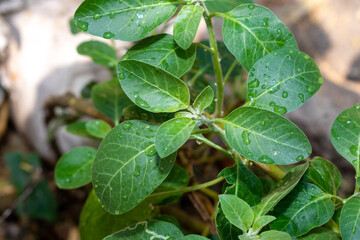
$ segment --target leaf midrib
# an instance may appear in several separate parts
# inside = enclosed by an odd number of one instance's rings
[[[146,80],[146,79],[139,76],[134,72],[129,70],[129,69],[123,66],[120,67],[127,69],[125,70],[132,74],[138,78],[143,81],[143,82],[148,84],[169,96],[175,100],[183,105],[183,107],[187,107],[188,105],[188,104],[183,102],[179,99],[168,92],[160,88],[154,84],[147,81]],[[152,67],[155,67],[153,66],[139,61],[133,60],[125,60],[128,61],[132,61],[137,62],[148,65]],[[163,71],[168,74],[170,75],[169,73],[164,70],[160,69],[159,70]],[[179,82],[180,80],[179,84],[181,84],[183,83],[180,79]],[[174,75],[173,77],[177,79]],[[151,71],[153,72],[154,71],[150,70]]]
[[[105,12],[101,14],[98,14],[99,18],[100,17],[112,14],[116,14],[129,11],[136,11],[142,9],[151,8],[161,6],[178,5],[182,3],[176,2],[169,2],[167,3],[162,3],[147,5],[143,5],[136,7],[131,7],[123,9],[117,10],[118,11]],[[84,19],[93,18],[93,14],[92,16],[88,15],[81,18],[79,19]]]
[[[302,151],[303,151],[303,148],[298,148],[294,146],[289,145],[285,143],[281,142],[278,141],[261,134],[253,131],[249,129],[242,127],[241,126],[231,122],[225,119],[216,119],[216,120],[225,124],[227,124],[233,127],[239,128],[245,131],[248,131],[253,134],[267,139],[268,140],[277,144],[279,144],[279,143],[284,146],[285,146]]]

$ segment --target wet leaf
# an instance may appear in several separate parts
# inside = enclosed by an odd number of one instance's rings
[[[330,240],[340,240],[340,234],[332,231],[328,229],[319,227],[312,230],[307,234],[300,237],[296,238],[296,240],[325,240],[323,239]]]
[[[62,156],[58,162],[55,169],[55,181],[57,186],[62,189],[71,189],[80,187],[85,185],[91,182],[91,172],[92,166],[96,153],[96,149],[89,147],[76,147],[71,150],[67,153]]]
[[[142,40],[133,46],[122,58],[122,60],[136,60],[150,64],[154,66],[162,69],[172,74],[177,77],[183,76],[192,66],[195,60],[196,54],[196,45],[194,44],[186,50],[181,49],[177,44],[174,39],[172,35],[165,34],[161,34],[146,38]]]
[[[162,124],[156,133],[155,142],[156,149],[160,157],[164,158],[175,152],[189,139],[192,132],[196,125],[196,121],[189,118],[174,118]]]
[[[208,107],[212,104],[214,97],[214,93],[213,89],[209,86],[208,86],[198,95],[193,104],[195,111],[199,114],[200,114]]]
[[[294,124],[285,118],[272,112],[251,107],[242,107],[235,110],[224,119],[220,120],[225,126],[226,137],[230,144],[240,155],[244,156],[250,160],[266,164],[273,164],[282,165],[295,163],[302,160],[311,154],[311,146],[304,133]]]
[[[249,71],[256,62],[263,57],[273,51],[284,47],[297,50],[297,45],[293,36],[287,27],[267,8],[253,4],[244,4],[237,7],[228,13],[219,15],[224,19],[223,30],[223,34],[224,42],[227,47],[245,68]]]
[[[356,240],[360,239],[360,197],[359,195],[355,195],[348,199],[342,209],[340,217],[340,226],[339,224],[341,235],[343,240]]]
[[[125,120],[140,120],[156,124],[161,124],[175,117],[173,113],[153,113],[145,110],[135,105],[131,105],[123,110],[123,115]]]
[[[330,194],[336,195],[341,182],[342,177],[340,172],[334,164],[327,160],[323,158],[319,157],[314,157],[310,162],[310,166],[305,176],[305,180],[313,183],[319,187],[324,191]]]
[[[252,210],[250,206],[244,201],[236,196],[232,195],[220,195],[219,198],[222,210],[223,211],[225,216],[230,222],[230,223],[244,231],[246,231],[250,228],[252,224],[254,219],[254,215]]]
[[[109,39],[117,39],[125,41],[135,41],[144,37],[153,30],[173,16],[178,8],[178,4],[176,2],[169,0],[140,0],[136,1],[130,0],[86,0],[78,8],[74,16],[75,21],[78,27],[82,30],[93,35]]]
[[[122,88],[129,98],[138,106],[150,112],[175,112],[179,110],[186,109],[189,105],[190,98],[189,91],[185,83],[172,75],[161,69],[145,63],[133,60],[120,61],[118,65],[118,74]]]
[[[360,104],[357,104],[345,110],[338,116],[333,125],[331,129],[331,141],[337,151],[348,161],[353,164],[357,173],[357,177],[360,177]]]
[[[159,126],[134,120],[124,122],[112,129],[102,141],[99,148],[93,164],[93,183],[96,195],[100,200],[101,203],[108,212],[118,215],[127,212],[135,207],[156,189],[165,179],[170,172],[176,157],[176,153],[162,160],[155,149],[155,134]]]
[[[288,232],[293,237],[298,237],[308,232],[312,229],[320,226],[328,222],[334,214],[335,207],[330,194],[326,194],[318,187],[310,183],[299,183],[288,195],[277,204],[273,212],[273,215],[278,218],[270,224],[271,229],[281,231]]]
[[[240,5],[240,4],[253,3],[253,1],[251,0],[206,0],[205,3],[207,7],[210,12],[219,12],[223,13],[227,12]]]
[[[87,122],[85,127],[86,127],[87,132],[91,135],[98,138],[104,138],[109,131],[111,130],[111,126],[109,124],[102,120],[92,120],[88,122]]]
[[[294,168],[278,183],[278,187],[273,190],[266,196],[262,199],[261,203],[253,207],[253,209],[255,216],[255,220],[256,220],[260,217],[265,215],[266,214],[282,199],[290,192],[291,192],[298,183],[308,168],[309,164],[305,163]]]
[[[248,81],[248,87],[247,100],[246,104],[256,107],[272,111],[279,114],[283,114],[294,111],[302,105],[318,91],[323,82],[323,79],[319,70],[314,61],[307,55],[296,50],[282,49],[274,51],[256,62],[250,71]]]
[[[174,38],[179,46],[183,49],[188,49],[191,45],[196,35],[204,10],[204,8],[200,6],[190,5],[185,5],[179,13],[174,24]]]

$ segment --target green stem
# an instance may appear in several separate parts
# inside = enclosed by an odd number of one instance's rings
[[[359,192],[360,184],[359,185],[360,181],[360,178],[356,177],[355,180],[356,180],[355,183],[355,187],[354,194],[360,193]]]
[[[224,85],[230,77],[230,76],[234,70],[238,63],[239,62],[235,59],[234,61],[227,72],[224,78]]]
[[[183,188],[178,189],[164,192],[155,193],[150,195],[147,199],[152,201],[158,199],[164,199],[172,196],[184,194],[185,193],[203,189],[212,186],[221,182],[226,179],[222,177],[220,177],[213,180],[202,184],[189,187]]]
[[[201,129],[197,130],[192,131],[191,135],[192,133],[192,135],[199,134],[211,133],[212,131],[209,129]]]
[[[198,140],[203,142],[208,145],[222,152],[228,156],[231,157],[233,157],[233,155],[225,149],[218,145],[212,142],[206,138],[202,136],[197,135],[193,135],[192,137]]]
[[[188,82],[189,87],[195,86],[194,85],[195,83],[198,78],[203,75],[206,71],[211,65],[210,62],[209,64],[197,71],[196,73]]]
[[[196,43],[198,47],[200,47],[211,53],[215,52],[214,51],[214,49],[209,47],[204,44],[200,43]]]
[[[204,18],[206,23],[209,36],[210,47],[213,51],[211,52],[213,65],[214,65],[214,69],[216,78],[217,91],[216,96],[217,101],[216,104],[216,116],[222,116],[223,114],[224,91],[224,85],[222,71],[220,62],[220,58],[218,48],[214,30],[211,18],[207,9],[203,1],[202,4],[205,9],[204,16]]]

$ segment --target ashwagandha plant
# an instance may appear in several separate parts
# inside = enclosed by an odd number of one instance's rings
[[[62,156],[54,170],[57,186],[63,189],[77,188],[92,182],[93,190],[85,204],[80,217],[80,231],[82,239],[131,240],[201,239],[242,240],[331,239],[360,240],[360,197],[359,193],[360,175],[360,105],[356,105],[340,113],[331,130],[331,140],[338,152],[356,168],[356,186],[354,195],[344,199],[337,195],[341,180],[340,172],[332,163],[320,157],[309,159],[311,146],[303,131],[281,115],[297,109],[318,91],[323,82],[319,69],[309,56],[299,51],[292,33],[268,8],[253,4],[251,0],[204,1],[148,0],[86,0],[78,8],[73,19],[76,26],[87,33],[107,39],[137,41],[119,61],[113,47],[101,42],[93,41],[82,43],[78,48],[78,53],[90,56],[95,63],[108,66],[114,74],[114,80],[94,85],[91,90],[92,105],[104,115],[98,119],[70,124],[67,128],[68,132],[102,141],[98,148],[78,147]],[[171,209],[180,223],[188,222],[199,235],[184,235],[180,229],[184,229],[173,217],[161,214],[164,205],[176,202],[183,194],[201,190],[202,201],[194,200],[209,218],[208,225],[180,209]],[[231,158],[234,166],[224,168],[215,179],[199,184],[206,176],[205,168]],[[201,18],[205,20],[209,37],[208,41],[193,43]],[[155,29],[177,14],[172,35],[155,33]],[[223,19],[223,42],[217,42],[212,21],[213,17]],[[180,149],[190,138],[204,144],[200,146],[190,140],[187,156]],[[222,182],[222,195],[209,187]],[[195,162],[187,159],[188,155],[201,159]],[[247,71],[247,82],[242,80]],[[211,154],[218,157],[210,161]],[[211,227],[214,220],[216,231]]]

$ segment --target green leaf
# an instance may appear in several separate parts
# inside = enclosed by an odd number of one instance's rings
[[[253,207],[253,209],[255,216],[255,220],[256,220],[261,216],[265,215],[266,214],[283,198],[296,186],[308,168],[309,164],[305,163],[294,168],[278,183],[278,187],[271,191],[268,195],[264,197],[260,204],[257,205]]]
[[[102,239],[110,234],[117,232],[120,229],[125,228],[134,224],[141,221],[147,220],[147,218],[153,214],[153,210],[149,203],[142,203],[132,210],[128,212],[121,215],[112,215],[103,209],[95,195],[93,190],[89,195],[82,209],[79,222],[79,228],[81,239],[92,240],[97,240]]]
[[[75,19],[70,19],[69,21],[69,25],[71,33],[75,35],[80,32],[81,32],[81,29],[78,28],[74,20]]]
[[[259,217],[257,220],[256,219],[253,225],[254,232],[255,231],[260,231],[260,230],[271,222],[273,222],[276,218],[276,217],[268,215],[267,215]]]
[[[254,215],[252,210],[251,208],[246,202],[239,198],[233,195],[220,195],[219,198],[220,204],[225,216],[230,222],[232,224],[244,231],[246,231],[250,228],[252,224],[254,219]]]
[[[210,239],[197,235],[189,235],[185,236],[177,239],[180,240],[208,240]]]
[[[102,65],[109,67],[115,67],[118,61],[118,60],[115,49],[112,47],[103,42],[97,41],[88,41],[80,44],[77,48],[77,50],[79,54],[88,56],[92,58],[93,62],[97,64]]]
[[[68,125],[67,124],[66,131],[74,135],[86,138],[92,138],[92,137],[89,133],[86,128],[86,122],[75,122]]]
[[[313,60],[307,55],[297,50],[281,49],[272,52],[255,63],[249,74],[248,83],[247,104],[251,106],[268,110],[275,112],[279,114],[284,114],[295,110],[302,105],[318,91],[323,82],[320,71]]]
[[[346,202],[342,209],[340,217],[340,226],[339,224],[341,235],[343,240],[356,240],[360,239],[360,196],[358,195],[354,195],[346,201]]]
[[[161,191],[165,191],[177,189],[186,187],[188,185],[189,181],[189,176],[186,170],[177,165],[174,165],[169,174],[162,184],[159,186],[158,190],[161,189]]]
[[[93,164],[93,183],[95,187],[95,192],[101,203],[108,212],[119,215],[132,209],[142,201],[162,183],[170,172],[176,157],[176,153],[162,160],[156,152],[155,143],[155,136],[158,126],[135,120],[124,122],[112,129],[102,141]]]
[[[174,15],[178,7],[178,3],[170,0],[140,0],[136,1],[130,0],[86,0],[78,8],[74,16],[75,22],[80,29],[93,35],[109,39],[116,39],[126,41],[135,41],[144,37],[149,33]]]
[[[319,157],[314,157],[310,162],[310,166],[305,176],[305,180],[313,183],[319,187],[325,192],[331,194],[336,195],[342,179],[341,173],[335,165],[329,161],[323,158]]]
[[[156,133],[155,142],[156,149],[158,153],[162,158],[166,157],[175,152],[188,140],[192,132],[196,125],[196,121],[189,118],[174,118],[162,124]]]
[[[223,169],[219,174],[218,177],[224,177],[228,183],[232,184],[233,186],[227,188],[226,194],[233,194],[238,197],[247,202],[251,207],[261,202],[262,194],[262,185],[260,180],[246,167],[242,164],[237,164],[232,167]]]
[[[289,234],[288,233],[272,230],[268,231],[267,231],[260,234],[260,240],[291,240],[291,238]]]
[[[153,113],[145,110],[135,105],[130,105],[132,106],[129,106],[123,110],[123,115],[125,120],[142,120],[148,122],[150,122],[156,124],[161,124],[165,122],[174,117],[174,113]]]
[[[206,0],[205,3],[207,7],[210,12],[217,12],[224,13],[229,11],[241,4],[252,3],[254,2],[251,0]]]
[[[101,139],[105,137],[107,133],[111,130],[111,126],[109,124],[102,120],[92,120],[86,123],[86,129],[89,134],[93,136]]]
[[[174,38],[179,46],[183,49],[188,49],[191,45],[196,36],[197,31],[204,11],[204,8],[200,6],[190,5],[185,5],[181,10],[178,15],[174,24]]]
[[[122,58],[122,60],[136,60],[147,63],[154,66],[162,69],[172,74],[177,77],[183,76],[192,67],[196,57],[196,45],[194,44],[186,50],[181,49],[177,44],[174,39],[172,35],[165,34],[161,34],[146,38],[142,40],[132,47]]]
[[[122,110],[132,104],[121,88],[119,82],[115,79],[96,85],[92,90],[91,98],[96,109],[107,116],[114,121],[115,124],[118,124],[122,116]]]
[[[85,185],[91,182],[91,174],[92,164],[94,160],[96,153],[96,149],[89,147],[76,147],[71,150],[67,153],[62,156],[58,162],[55,169],[55,181],[57,186],[62,189],[71,189],[80,187]]]
[[[208,86],[198,95],[193,104],[195,111],[199,114],[201,114],[204,110],[205,109],[210,106],[213,101],[214,97],[214,93],[213,89],[209,86]]]
[[[345,110],[338,116],[333,125],[331,129],[331,141],[337,151],[347,160],[352,163],[355,168],[357,173],[357,177],[360,177],[360,103]]]
[[[133,60],[126,60],[118,63],[118,73],[121,85],[124,91],[133,102],[140,107],[148,111],[155,112],[175,112],[179,110],[186,109],[189,105],[190,97],[188,88],[184,82],[163,70],[161,69],[145,63]]]
[[[270,224],[271,229],[287,232],[293,237],[298,237],[308,232],[314,228],[324,224],[330,220],[334,213],[335,207],[330,194],[326,194],[318,187],[310,183],[299,183],[285,198],[280,201],[275,208],[273,214],[277,219]]]
[[[18,215],[26,215],[32,218],[46,220],[51,222],[55,222],[57,218],[57,204],[56,199],[54,195],[50,189],[49,190],[48,184],[45,180],[41,180],[34,188],[33,190],[27,198],[21,202],[19,202],[17,206],[16,211]]]
[[[95,81],[91,81],[89,82],[82,88],[81,93],[81,97],[85,99],[90,99],[91,97],[91,93],[92,89],[97,83]]]
[[[256,62],[263,57],[273,51],[284,47],[297,50],[297,45],[293,36],[287,27],[277,18],[275,14],[268,9],[259,5],[249,4],[244,4],[237,7],[228,13],[218,15],[224,18],[223,33],[224,42],[227,47],[245,68],[249,71]]]
[[[148,222],[141,222],[128,228],[122,230],[103,239],[106,240],[147,240],[151,239],[156,240],[174,239],[175,240],[184,236],[179,229],[173,224],[168,222],[158,221],[150,221]]]
[[[323,228],[319,227],[312,230],[307,234],[297,238],[295,239],[298,240],[336,240],[340,240],[340,234],[339,234],[328,229]]]
[[[268,164],[273,164],[282,165],[295,163],[302,160],[311,154],[311,146],[304,133],[295,125],[287,119],[270,111],[248,107],[242,107],[235,110],[224,119],[219,119],[225,126],[226,137],[232,147],[240,154],[253,161]]]
[[[243,232],[232,224],[229,221],[225,216],[220,204],[217,204],[216,212],[215,214],[216,218],[215,219],[216,227],[220,240],[238,240],[239,238],[238,236],[242,234]]]
[[[10,172],[11,182],[16,188],[18,194],[20,194],[27,186],[31,184],[33,172],[35,171],[35,168],[40,166],[40,161],[39,157],[35,154],[30,154],[26,156],[19,152],[12,152],[5,154],[4,159],[6,165]]]

